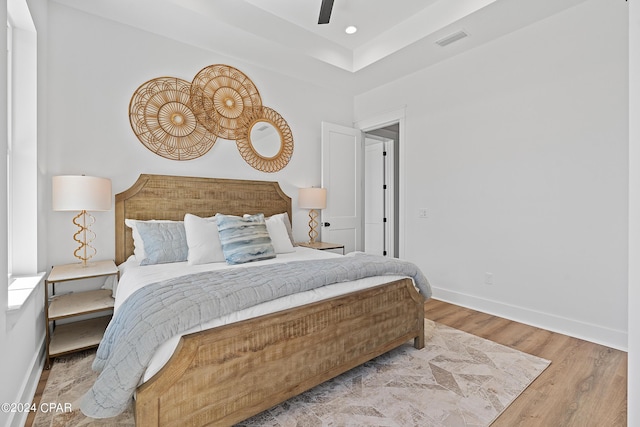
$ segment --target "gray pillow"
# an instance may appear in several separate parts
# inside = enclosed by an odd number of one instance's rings
[[[139,233],[143,241],[146,254],[146,258],[141,261],[140,265],[147,265],[187,261],[188,251],[185,228],[183,222],[141,222],[137,224]]]
[[[259,214],[242,217],[225,215],[218,213],[215,217],[225,258],[228,264],[239,264],[254,261],[274,258],[276,255],[268,232],[263,214]]]

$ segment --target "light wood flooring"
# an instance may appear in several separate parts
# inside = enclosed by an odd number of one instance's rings
[[[425,304],[425,312],[428,319],[552,361],[551,365],[516,399],[494,423],[491,427],[511,427],[520,426],[543,427],[614,427],[627,426],[627,353],[589,342],[544,330],[432,299]]]
[[[42,395],[45,389],[50,370],[44,369],[41,375],[35,394],[33,401],[38,407],[40,403]],[[25,423],[25,427],[32,427],[35,418],[36,412],[30,411],[28,415],[27,419]]]
[[[433,299],[425,304],[426,318],[551,361],[551,365],[518,397],[494,423],[491,427],[514,427],[518,426],[549,427],[622,427],[627,425],[627,353],[585,341],[522,324]],[[44,370],[34,400],[38,405],[47,380],[49,371]],[[31,412],[25,426],[31,427],[35,415]]]

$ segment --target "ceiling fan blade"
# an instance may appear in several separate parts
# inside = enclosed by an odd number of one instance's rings
[[[327,24],[329,23],[333,5],[334,1],[335,0],[322,0],[319,17],[318,24]]]

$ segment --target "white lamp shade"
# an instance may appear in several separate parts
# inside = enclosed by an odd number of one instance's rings
[[[52,198],[54,211],[107,211],[111,209],[112,201],[112,193],[111,180],[106,178],[83,176],[54,176],[53,181]]]
[[[298,196],[298,204],[299,208],[306,209],[325,209],[326,207],[327,192],[325,188],[300,188]]]

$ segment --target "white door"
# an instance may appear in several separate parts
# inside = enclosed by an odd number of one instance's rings
[[[364,138],[360,130],[334,124],[322,122],[322,187],[327,188],[327,206],[322,212],[321,221],[323,225],[321,233],[322,241],[345,244],[345,253],[363,250],[363,188],[362,184],[363,172]]]
[[[365,133],[364,188],[364,252],[391,257],[395,257],[395,207],[394,162],[394,140]]]
[[[384,220],[386,215],[385,206],[385,197],[384,142],[380,140],[369,138],[365,136],[365,161],[364,216],[364,252],[378,255],[382,255],[386,254],[385,240],[385,224]]]

